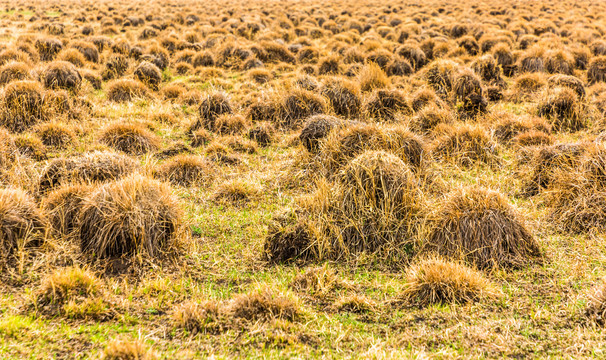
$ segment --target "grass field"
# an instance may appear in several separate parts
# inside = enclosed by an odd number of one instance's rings
[[[606,5],[594,2],[438,1],[423,2],[333,1],[73,1],[0,1],[0,359],[394,358],[606,358],[606,240],[606,40]]]

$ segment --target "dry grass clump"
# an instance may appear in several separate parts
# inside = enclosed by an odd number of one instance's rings
[[[584,129],[587,125],[587,120],[577,94],[574,90],[567,87],[557,87],[546,94],[541,100],[538,105],[538,114],[550,120],[554,129],[558,131],[578,131]]]
[[[44,279],[36,295],[36,304],[39,309],[46,313],[54,315],[62,315],[70,318],[83,319],[90,318],[98,320],[102,319],[110,314],[109,304],[105,301],[101,282],[92,272],[75,267],[71,267],[55,271]]]
[[[520,133],[516,136],[512,138],[512,143],[525,147],[528,146],[547,146],[552,145],[554,141],[553,137],[549,134],[539,130],[531,130]]]
[[[454,75],[458,69],[459,65],[453,61],[444,59],[440,59],[432,62],[433,63],[428,64],[425,70],[425,77],[428,83],[436,92],[440,96],[444,98],[448,97],[452,89],[454,77]]]
[[[73,91],[77,91],[80,87],[82,79],[81,75],[73,64],[65,61],[55,61],[48,65],[42,75],[43,82],[46,87],[52,89],[61,89]]]
[[[200,117],[189,127],[189,132],[192,132],[202,127],[206,128],[208,130],[215,131],[215,122],[219,116],[226,114],[232,114],[234,110],[229,98],[223,93],[215,92],[205,96],[200,105],[199,110]]]
[[[104,351],[103,359],[108,360],[154,360],[158,358],[154,351],[148,348],[144,343],[138,340],[134,341],[115,339],[110,341]]]
[[[400,299],[408,305],[423,307],[438,304],[460,304],[473,303],[488,298],[497,298],[502,294],[482,273],[457,262],[445,260],[438,257],[429,257],[419,261],[408,269],[406,275],[406,286],[400,295]]]
[[[589,320],[598,324],[602,326],[606,323],[606,281],[603,279],[587,293],[587,303],[585,307],[585,316],[589,318]]]
[[[319,149],[319,142],[327,136],[332,129],[345,126],[347,122],[336,117],[328,115],[316,115],[307,119],[300,133],[299,138],[304,147],[311,153],[316,153]]]
[[[68,48],[63,50],[58,54],[57,59],[61,61],[70,63],[79,68],[84,66],[86,62],[85,58],[77,49]]]
[[[140,81],[151,89],[155,91],[159,90],[159,86],[162,80],[162,74],[160,69],[155,65],[146,61],[142,61],[136,68],[134,72],[135,78]]]
[[[354,82],[339,78],[331,78],[326,80],[320,91],[322,95],[329,99],[329,103],[336,115],[346,118],[355,118],[359,116],[361,107],[360,90]]]
[[[210,142],[211,142],[213,138],[213,134],[207,130],[203,128],[202,128],[195,131],[191,134],[192,141],[191,142],[191,146],[194,147],[200,147],[206,145]]]
[[[215,139],[213,142],[214,143],[225,146],[230,149],[236,152],[243,153],[253,154],[258,152],[258,148],[257,143],[253,141],[239,136],[223,136]]]
[[[408,115],[412,114],[412,109],[405,95],[400,90],[388,90],[383,89],[373,92],[364,105],[364,112],[368,117],[376,120],[377,121],[394,121],[398,115]]]
[[[416,222],[422,213],[424,198],[415,175],[406,164],[398,156],[382,151],[367,151],[354,158],[340,173],[337,180],[338,184],[335,219],[339,237],[335,242],[332,250],[337,252],[337,258],[348,252],[354,253],[363,252],[373,253],[380,251],[408,253],[411,249]]]
[[[583,233],[590,231],[603,232],[606,228],[606,213],[604,209],[606,202],[606,149],[602,143],[588,146],[580,161],[579,166],[575,169],[563,167],[554,171],[553,186],[548,194],[548,202],[552,209],[550,215],[557,223],[563,231],[576,234]]]
[[[109,152],[96,151],[77,156],[56,158],[49,162],[40,175],[39,186],[40,191],[45,191],[51,188],[73,182],[94,183],[115,180],[132,173],[139,168],[139,163],[135,160],[126,155]]]
[[[22,190],[18,189],[6,189],[0,189],[0,243],[1,261],[3,262],[16,251],[28,247],[37,246],[41,245],[46,235],[47,229],[47,222],[46,218],[36,205],[32,197]]]
[[[606,82],[606,56],[598,56],[591,59],[588,66],[587,75],[587,79],[590,85],[599,82]]]
[[[173,320],[176,327],[184,329],[195,335],[196,333],[209,334],[218,334],[222,332],[227,328],[228,320],[224,307],[213,301],[204,301],[200,302],[187,302],[179,306],[173,313]]]
[[[358,81],[360,85],[360,89],[365,92],[370,92],[374,90],[384,88],[389,86],[390,82],[389,78],[379,65],[373,62],[370,62],[363,67],[358,74]]]
[[[175,185],[186,186],[208,184],[215,178],[216,172],[215,166],[209,161],[200,156],[194,155],[179,155],[162,164],[156,171],[155,175],[161,179]]]
[[[575,168],[579,165],[581,157],[586,150],[585,146],[578,144],[559,144],[543,148],[533,157],[531,163],[532,169],[530,173],[529,178],[526,182],[523,188],[522,193],[528,196],[532,196],[537,194],[542,190],[550,187],[558,177],[558,171],[564,171],[571,170]]]
[[[543,75],[538,73],[531,73],[529,74],[522,74],[514,79],[513,86],[511,86],[508,92],[508,96],[507,96],[510,100],[519,102],[524,101],[533,100],[536,95],[541,89],[547,85]]]
[[[301,214],[296,211],[289,211],[274,216],[268,226],[268,231],[264,241],[263,256],[265,260],[274,263],[284,263],[299,260],[306,260],[315,258],[317,255],[312,244],[314,238],[311,225],[303,220]]]
[[[429,105],[420,110],[415,116],[411,118],[409,125],[412,131],[425,135],[429,134],[440,125],[442,126],[451,124],[454,122],[454,118],[451,112],[447,109],[445,109],[436,105]]]
[[[493,55],[488,54],[479,58],[472,63],[471,67],[473,70],[485,83],[502,87],[506,86],[506,85],[502,76],[503,72],[502,68],[497,61]]]
[[[8,168],[15,161],[18,150],[16,146],[13,138],[7,130],[0,128],[0,168]]]
[[[382,150],[392,152],[401,158],[405,163],[410,165],[415,171],[419,170],[426,164],[427,152],[425,143],[421,137],[412,133],[402,126],[384,126],[373,124],[356,123],[349,126],[331,131],[321,145],[318,160],[323,168],[327,171],[328,175],[334,174],[350,160],[366,150]]]
[[[103,185],[98,188],[85,199],[79,220],[78,234],[82,251],[96,258],[105,258],[120,257],[126,255],[139,255],[153,258],[175,250],[181,227],[181,215],[180,206],[167,185],[140,175],[135,174],[120,180]]]
[[[115,102],[128,102],[132,101],[136,99],[143,99],[148,97],[148,91],[145,85],[139,81],[130,79],[120,79],[110,82],[107,86],[107,96],[108,100]]]
[[[168,84],[164,86],[163,87],[160,91],[162,98],[172,101],[176,101],[179,99],[183,97],[187,90],[187,88],[181,84]]]
[[[269,146],[272,142],[274,138],[275,130],[271,123],[267,122],[260,122],[251,127],[247,133],[247,137],[252,140],[257,142],[260,146],[264,147]]]
[[[52,61],[63,48],[63,43],[59,39],[51,38],[38,38],[35,43],[35,47],[38,52],[40,56],[40,61]]]
[[[249,125],[249,121],[243,116],[239,114],[222,114],[215,119],[214,123],[212,128],[207,129],[222,135],[232,135],[241,134]]]
[[[28,129],[45,118],[46,114],[44,107],[43,89],[40,83],[32,81],[16,81],[6,85],[2,94],[0,124],[11,132],[21,132]]]
[[[85,41],[75,41],[69,43],[69,47],[73,48],[80,52],[84,57],[88,61],[95,63],[99,63],[99,52],[96,46],[92,43]]]
[[[233,179],[221,183],[217,188],[213,196],[215,200],[229,202],[235,204],[242,204],[259,197],[262,195],[262,189],[259,184],[243,179]]]
[[[457,101],[463,101],[472,95],[476,95],[483,96],[483,90],[481,82],[477,75],[473,72],[469,70],[463,70],[454,75],[453,88],[453,92],[454,96]]]
[[[16,62],[12,61],[0,67],[0,85],[5,85],[13,81],[22,80],[27,80],[31,79],[31,70],[30,66],[26,63],[22,62]]]
[[[486,131],[481,126],[461,125],[454,128],[447,129],[447,134],[443,135],[437,140],[433,150],[433,154],[445,161],[451,161],[464,167],[469,167],[479,163],[489,164],[493,164],[498,161],[496,145],[491,139]]]
[[[116,150],[124,152],[131,155],[141,155],[146,153],[155,151],[159,148],[160,140],[157,136],[145,128],[143,125],[135,123],[124,123],[120,122],[111,124],[103,129],[99,137],[100,142]]]
[[[310,91],[298,88],[297,88],[284,95],[284,97],[279,101],[278,108],[275,114],[278,127],[284,129],[296,129],[302,125],[302,120],[317,114],[321,114],[326,112],[327,105],[324,98]]]
[[[42,124],[36,127],[36,132],[38,136],[41,140],[44,145],[47,146],[60,149],[64,149],[65,147],[74,143],[76,136],[74,132],[67,126],[60,123],[51,122]]]
[[[39,161],[47,159],[46,152],[46,148],[42,142],[39,138],[30,134],[20,134],[14,138],[14,142],[18,150],[18,152],[22,155]]]
[[[544,121],[543,119],[531,116],[513,116],[507,113],[502,113],[497,115],[498,119],[494,126],[493,135],[501,143],[508,143],[512,141],[512,139],[521,133],[532,130],[541,131],[545,133],[551,133],[551,126]]]
[[[295,320],[301,316],[300,305],[294,300],[282,294],[267,288],[260,288],[237,296],[232,299],[226,308],[227,313],[236,320],[242,320],[250,322],[265,321],[276,319],[288,320],[291,321]]]
[[[358,294],[351,294],[349,295],[345,295],[336,300],[333,306],[337,311],[342,312],[346,312],[358,314],[370,313],[374,313],[377,309],[378,306],[376,302],[364,295]]]
[[[42,200],[41,207],[46,213],[52,228],[59,234],[66,236],[72,234],[78,227],[78,220],[84,199],[92,190],[90,186],[78,184],[74,184],[61,187],[51,192]]]
[[[295,276],[290,285],[291,288],[298,293],[314,296],[331,296],[334,292],[338,290],[351,288],[351,284],[344,280],[331,268],[325,264],[322,266],[309,268]]]
[[[102,87],[102,83],[103,81],[100,75],[93,71],[85,69],[80,69],[80,73],[83,79],[87,81],[92,86],[94,90],[100,90]]]
[[[124,55],[118,54],[112,54],[106,62],[105,67],[101,73],[103,80],[117,79],[123,76],[126,72],[129,66],[128,59]]]
[[[539,245],[525,226],[523,220],[519,214],[500,193],[482,188],[464,188],[451,193],[430,219],[432,228],[428,235],[424,245],[425,251],[434,252],[450,259],[458,259],[463,260],[480,268],[513,267],[523,266],[541,257]]]
[[[585,98],[586,94],[585,87],[582,81],[578,78],[574,76],[557,74],[548,78],[548,83],[550,87],[567,87],[575,91],[579,99]]]

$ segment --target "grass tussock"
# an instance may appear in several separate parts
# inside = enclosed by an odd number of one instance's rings
[[[494,299],[502,295],[499,289],[493,284],[480,272],[458,262],[448,261],[438,257],[429,257],[420,260],[409,268],[406,273],[406,284],[404,289],[399,295],[399,300],[409,306],[427,307],[432,305],[463,304],[472,303],[486,299]]]
[[[167,185],[140,175],[133,175],[123,179],[100,186],[85,199],[79,220],[78,234],[81,250],[95,258],[108,258],[132,255],[139,255],[152,258],[174,251],[178,244],[182,222],[180,206]]]
[[[527,265],[541,258],[541,252],[539,244],[525,225],[521,215],[508,202],[504,196],[497,192],[481,188],[465,188],[451,193],[435,211],[431,218],[431,228],[424,245],[425,251],[434,252],[449,259],[462,260],[480,268],[517,267]]]

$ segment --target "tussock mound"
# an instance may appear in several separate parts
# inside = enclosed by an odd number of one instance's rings
[[[271,123],[267,122],[260,122],[255,125],[251,128],[249,130],[247,134],[248,138],[257,142],[262,147],[268,146],[272,143],[274,136],[275,130]]]
[[[158,168],[155,175],[158,177],[175,185],[188,186],[204,184],[208,185],[214,178],[216,174],[216,170],[213,163],[199,156],[193,155],[178,155],[165,163]]]
[[[8,131],[0,127],[0,168],[8,168],[15,160],[18,150],[12,137]]]
[[[320,96],[310,91],[299,89],[295,89],[284,96],[284,97],[280,102],[276,115],[278,127],[285,129],[296,129],[302,125],[302,120],[317,114],[322,114],[326,112],[326,101]]]
[[[546,117],[552,124],[555,130],[562,131],[576,131],[584,129],[587,125],[587,120],[577,94],[573,89],[566,87],[557,87],[545,95],[538,105],[538,112],[539,116]]]
[[[558,144],[541,149],[532,159],[532,169],[530,176],[523,188],[523,194],[530,196],[536,195],[542,190],[550,187],[558,176],[558,171],[564,171],[573,170],[579,163],[581,157],[586,150],[584,146],[580,144]]]
[[[319,142],[329,134],[332,129],[345,126],[347,122],[333,116],[327,115],[316,115],[309,118],[305,123],[299,137],[300,141],[309,152],[316,153],[319,148]]]
[[[142,255],[152,257],[156,257],[164,253],[174,250],[181,225],[181,217],[179,205],[167,185],[140,175],[133,175],[120,180],[103,185],[93,192],[84,202],[80,217],[78,234],[82,251],[98,258],[120,257],[126,255]]]
[[[392,127],[370,124],[354,124],[330,133],[321,146],[319,154],[320,165],[330,174],[334,174],[350,160],[366,150],[384,150],[396,154],[416,171],[421,169],[425,164],[427,156],[426,146],[422,138],[408,131],[405,127],[397,126]]]
[[[99,139],[100,142],[116,150],[124,152],[131,155],[141,155],[150,152],[156,151],[159,147],[160,141],[158,137],[140,124],[132,123],[114,123],[106,127],[101,133]]]
[[[588,66],[587,79],[590,85],[599,82],[606,82],[606,56],[598,56],[591,59]]]
[[[403,93],[397,90],[385,90],[381,89],[374,92],[372,94],[364,104],[364,112],[367,117],[374,119],[377,121],[391,121],[395,120],[397,115],[409,115],[413,112],[411,107],[409,104],[407,99]]]
[[[47,220],[37,207],[34,201],[28,194],[21,190],[17,189],[0,189],[0,243],[1,261],[3,262],[17,250],[22,248],[41,245],[46,235],[47,229]]]
[[[69,318],[84,319],[93,319],[100,320],[110,315],[109,304],[104,301],[104,293],[101,281],[95,276],[92,272],[75,267],[56,270],[44,279],[37,293],[37,307],[44,313],[55,316],[58,315],[63,315]]]
[[[264,241],[264,247],[263,252],[265,260],[275,263],[284,263],[296,260],[305,260],[314,258],[316,255],[313,251],[312,245],[313,237],[310,226],[298,218],[302,215],[292,211],[273,217],[269,225],[268,233]]]
[[[132,101],[136,99],[145,98],[149,96],[148,91],[144,84],[138,81],[129,79],[119,79],[109,83],[107,86],[107,96],[108,100],[115,102],[128,102]]]
[[[339,78],[331,78],[325,82],[320,91],[322,95],[329,99],[329,102],[336,115],[346,118],[355,118],[359,116],[361,107],[360,90],[355,83]]]
[[[10,62],[0,68],[0,85],[5,85],[13,81],[22,80],[27,80],[31,79],[31,70],[28,64],[21,62]]]
[[[52,89],[63,89],[72,91],[76,91],[80,88],[82,77],[76,68],[73,64],[65,61],[55,61],[48,65],[42,76],[45,87]]]
[[[406,274],[407,285],[399,298],[407,305],[423,307],[436,304],[461,304],[477,302],[485,298],[495,298],[501,295],[500,291],[480,272],[457,262],[448,261],[437,257],[432,257],[421,260],[409,268]]]
[[[219,116],[226,114],[232,114],[234,110],[232,105],[228,98],[224,93],[216,93],[208,94],[201,102],[199,109],[200,118],[198,119],[190,126],[189,131],[192,132],[202,127],[206,128],[208,130],[214,131],[215,127],[215,122]]]
[[[358,156],[349,163],[338,176],[338,198],[335,219],[339,225],[342,238],[332,246],[335,251],[362,252],[372,253],[381,250],[390,249],[390,251],[409,250],[414,232],[414,225],[421,213],[424,199],[419,187],[419,183],[414,174],[410,169],[398,156],[382,151],[366,151]],[[338,249],[341,242],[346,249]]]
[[[148,86],[152,90],[157,91],[162,80],[162,74],[159,68],[153,64],[146,61],[142,61],[137,67],[134,72],[135,78]]]
[[[521,217],[502,195],[497,192],[480,188],[467,188],[451,193],[433,217],[431,230],[424,245],[426,251],[437,253],[450,259],[461,259],[480,268],[507,267],[520,267],[540,258],[541,254],[538,244],[524,224]]]
[[[450,111],[436,105],[429,105],[420,110],[411,120],[409,125],[414,132],[425,135],[429,134],[440,125],[443,126],[451,124],[454,122],[454,118]]]
[[[552,188],[548,194],[548,202],[552,209],[550,215],[563,231],[577,234],[591,231],[602,232],[606,230],[606,213],[605,209],[606,203],[606,149],[603,144],[593,144],[588,147],[580,159],[576,168],[568,167],[562,167],[553,171]]]
[[[89,186],[76,184],[64,186],[52,191],[43,199],[41,207],[46,213],[52,228],[57,232],[65,236],[73,233],[78,227],[78,219],[84,198],[93,190]]]
[[[589,319],[591,321],[603,326],[606,322],[606,282],[603,278],[596,286],[588,292],[587,297],[587,303],[585,309],[585,314]]]
[[[4,127],[13,132],[21,132],[31,127],[45,118],[46,114],[44,107],[42,86],[38,82],[30,81],[15,81],[6,86],[2,94],[0,124]]]
[[[139,168],[138,162],[128,156],[116,153],[97,151],[78,156],[63,158],[57,158],[50,161],[40,176],[39,188],[42,192],[54,187],[72,182],[77,182],[94,183],[115,180],[132,173]]]
[[[35,47],[39,54],[40,60],[45,61],[52,61],[63,48],[63,44],[60,40],[53,38],[38,38],[35,43]]]
[[[257,289],[247,293],[239,295],[233,298],[227,306],[226,310],[232,318],[254,322],[261,320],[281,319],[293,321],[301,315],[299,303],[292,299],[269,289]]]
[[[449,129],[447,134],[439,138],[436,143],[433,154],[444,161],[451,161],[457,164],[465,167],[469,167],[479,163],[492,164],[498,160],[496,146],[492,141],[486,131],[482,128],[477,126],[461,125],[453,129]]]
[[[47,146],[61,149],[71,144],[75,141],[76,137],[75,133],[68,127],[60,123],[55,123],[51,122],[42,124],[36,127],[36,132],[45,146]]]

